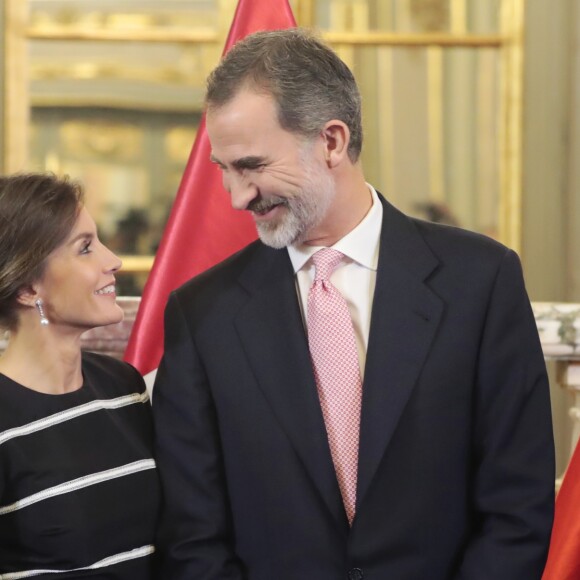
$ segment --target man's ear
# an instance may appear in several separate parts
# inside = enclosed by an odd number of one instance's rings
[[[324,143],[326,161],[330,169],[335,167],[348,159],[348,147],[350,140],[350,131],[347,125],[342,121],[334,119],[327,122],[322,129],[322,136]]]
[[[35,302],[39,297],[38,293],[36,289],[33,285],[29,285],[21,288],[18,292],[17,297],[17,301],[20,305],[24,306],[35,307]]]

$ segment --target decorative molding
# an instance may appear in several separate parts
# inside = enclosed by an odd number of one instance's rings
[[[396,46],[421,47],[435,46],[448,47],[482,47],[499,48],[509,43],[509,38],[498,34],[481,35],[477,34],[421,33],[395,33],[370,31],[362,33],[358,33],[338,31],[323,32],[322,37],[331,44],[336,45]]]
[[[580,392],[580,304],[535,302],[532,306],[536,320],[544,354],[547,359],[555,359],[563,362],[578,363],[579,366],[570,366],[569,375],[566,375],[566,384],[570,383],[577,384],[577,388]],[[121,323],[110,326],[96,328],[86,332],[83,336],[83,348],[111,354],[119,358],[122,357],[134,323],[140,303],[141,297],[118,297],[117,301],[124,311],[125,315],[124,319]],[[5,340],[0,339],[0,352],[5,346]]]
[[[28,39],[68,41],[74,40],[100,42],[143,42],[185,44],[219,44],[221,38],[214,29],[199,29],[193,30],[185,28],[169,27],[164,28],[120,29],[89,29],[78,27],[55,26],[49,27],[33,26],[27,28],[26,32]]]
[[[545,357],[549,359],[573,360],[580,362],[580,304],[564,303],[534,302],[532,305]]]

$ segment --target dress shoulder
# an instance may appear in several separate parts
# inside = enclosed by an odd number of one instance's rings
[[[107,355],[92,352],[84,351],[82,355],[82,369],[84,377],[86,383],[106,389],[109,394],[113,395],[114,393],[123,394],[142,393],[146,392],[145,382],[140,374],[133,366],[126,362]]]

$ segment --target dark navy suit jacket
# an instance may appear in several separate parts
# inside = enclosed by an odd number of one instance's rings
[[[164,487],[165,506],[158,541],[165,580],[336,580],[344,578],[382,580],[539,580],[547,553],[553,513],[554,464],[549,395],[543,357],[517,254],[496,242],[470,232],[410,219],[381,198],[384,208],[380,251],[363,388],[356,518],[349,529],[333,467],[318,399],[288,251],[268,248],[259,241],[172,293],[166,311],[165,352],[154,389],[153,404],[157,435],[157,459]]]

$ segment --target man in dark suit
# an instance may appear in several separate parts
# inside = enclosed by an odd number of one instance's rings
[[[163,580],[532,580],[541,577],[552,524],[554,469],[549,393],[542,354],[517,255],[501,244],[474,233],[408,218],[392,206],[365,181],[359,157],[362,141],[359,91],[348,67],[318,39],[298,30],[257,33],[236,46],[208,78],[207,125],[214,162],[220,165],[234,207],[252,212],[261,239],[171,294],[166,311],[166,345],[153,396],[158,461],[165,501],[158,541]],[[316,251],[329,246],[341,254],[329,282],[344,298],[350,312],[362,387],[359,411],[325,396],[310,333],[310,297]],[[347,443],[357,442],[354,475],[346,482],[325,406],[329,402],[358,427],[348,432]],[[331,352],[343,346],[332,320],[325,325]],[[354,378],[340,396],[360,387]],[[330,371],[341,369],[341,360],[329,362]]]

